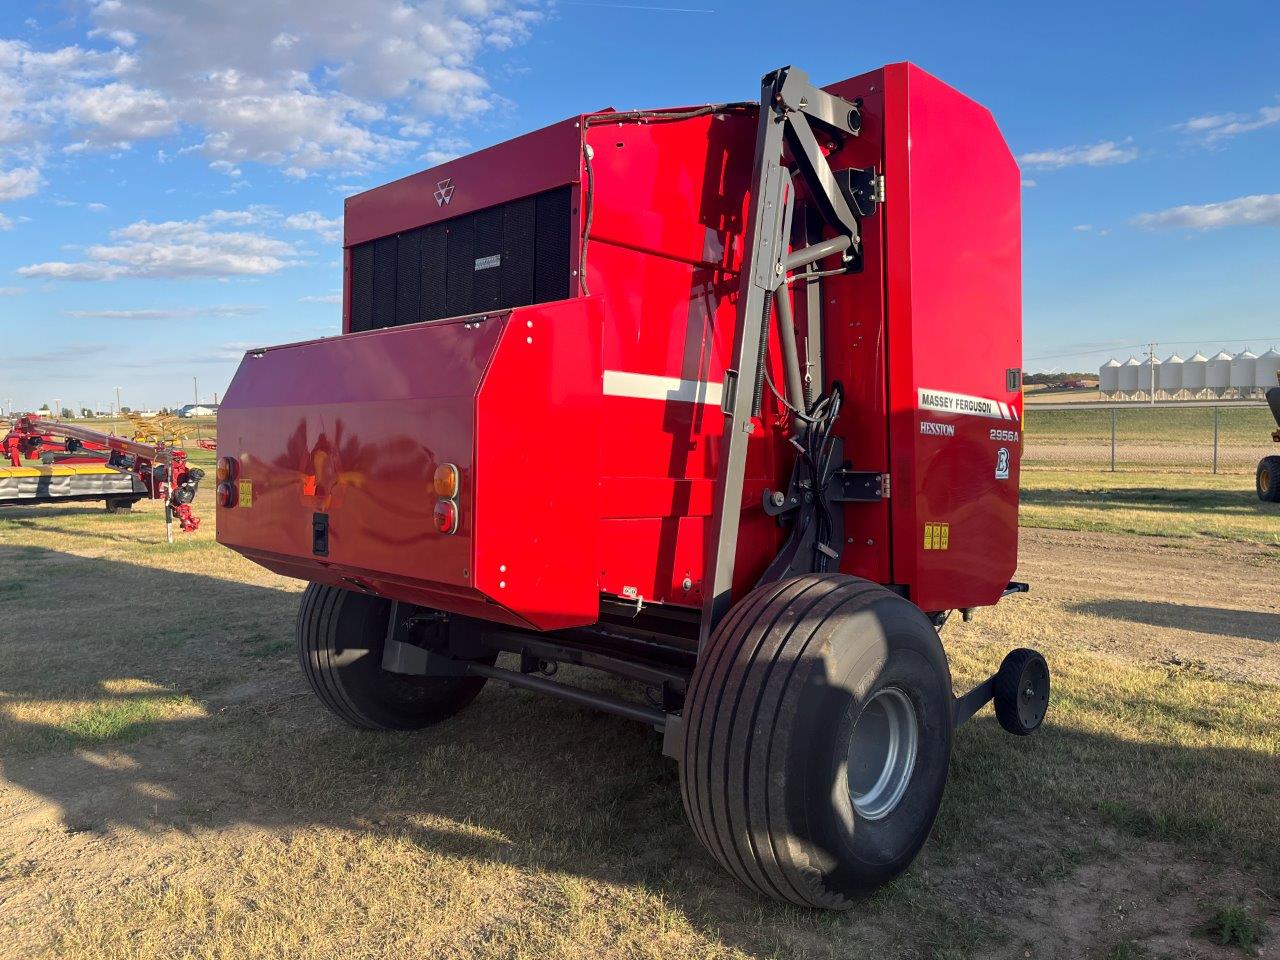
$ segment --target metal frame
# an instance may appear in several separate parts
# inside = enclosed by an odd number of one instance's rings
[[[751,206],[746,227],[733,364],[726,374],[722,411],[727,418],[720,458],[704,580],[705,596],[699,641],[700,648],[731,605],[737,534],[740,522],[748,440],[758,416],[771,312],[777,299],[789,395],[800,400],[804,395],[787,292],[775,298],[790,272],[832,255],[859,249],[859,224],[814,135],[810,119],[845,136],[857,136],[861,126],[858,106],[814,87],[801,69],[785,67],[763,76]],[[782,160],[784,146],[788,148],[818,212],[839,233],[836,238],[811,244],[788,255],[795,196],[791,173]],[[812,294],[806,303],[806,318],[811,342],[821,316]],[[811,238],[810,225],[805,224],[806,239]]]

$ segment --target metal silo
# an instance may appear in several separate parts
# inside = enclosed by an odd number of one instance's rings
[[[1120,362],[1112,358],[1099,368],[1099,389],[1101,394],[1108,395],[1116,393],[1119,389],[1119,376]]]
[[[1158,389],[1171,397],[1181,391],[1183,384],[1182,376],[1184,363],[1183,359],[1174,352],[1160,366],[1157,373],[1157,381]]]
[[[1182,366],[1182,387],[1193,395],[1197,394],[1204,390],[1206,386],[1208,359],[1198,350],[1193,356],[1185,361]]]
[[[1161,365],[1161,361],[1153,355],[1144,359],[1140,365],[1137,386],[1140,393],[1143,393],[1152,398],[1158,388],[1158,369]]]
[[[1256,366],[1257,356],[1247,349],[1238,354],[1232,359],[1230,367],[1230,386],[1242,397],[1250,395],[1254,391],[1256,376]]]
[[[1132,356],[1121,365],[1118,372],[1118,389],[1123,394],[1129,394],[1136,393],[1139,388],[1139,369],[1141,365],[1137,359]]]
[[[1223,394],[1230,388],[1230,370],[1232,361],[1231,354],[1221,351],[1208,361],[1206,371],[1206,387],[1219,395]]]
[[[1255,385],[1264,390],[1280,385],[1280,355],[1273,347],[1257,357],[1255,373]]]

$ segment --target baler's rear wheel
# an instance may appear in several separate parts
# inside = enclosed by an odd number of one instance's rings
[[[1257,493],[1260,500],[1267,502],[1280,502],[1280,456],[1265,456],[1259,463],[1256,478]]]
[[[476,696],[486,681],[483,677],[413,677],[386,671],[381,667],[391,605],[385,599],[314,583],[305,590],[297,621],[298,652],[302,668],[315,694],[328,709],[352,726],[374,730],[415,730],[447,718],[464,709]]]
[[[953,697],[948,664],[936,631],[922,610],[880,585],[845,575],[810,575],[757,588],[736,606],[714,632],[695,669],[684,709],[684,740],[680,758],[682,793],[689,820],[702,843],[728,871],[763,894],[806,906],[843,909],[905,870],[924,844],[940,805],[949,764],[953,727]]]

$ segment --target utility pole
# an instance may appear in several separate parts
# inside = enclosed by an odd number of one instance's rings
[[[193,376],[193,401],[197,406],[199,403],[198,382],[197,377]]]
[[[1150,402],[1153,407],[1156,401],[1156,364],[1155,349],[1158,343],[1152,342],[1148,344],[1148,356],[1151,375],[1150,390]]]
[[[116,414],[118,415],[122,414],[120,394],[121,389],[118,385],[116,388],[115,386],[116,400]]]

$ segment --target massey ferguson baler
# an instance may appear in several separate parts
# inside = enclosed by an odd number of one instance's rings
[[[765,894],[805,905],[841,908],[904,870],[923,845],[942,799],[954,728],[992,699],[1001,725],[1020,735],[1038,728],[1048,706],[1049,670],[1039,653],[1018,649],[979,687],[956,698],[938,632],[949,613],[991,604],[1025,587],[1010,581],[1016,567],[1021,388],[1019,172],[988,111],[917,68],[899,63],[820,89],[795,67],[765,75],[759,102],[583,115],[350,198],[346,205],[343,336],[248,352],[219,410],[218,540],[274,571],[307,580],[297,628],[301,664],[320,701],[352,725],[379,730],[417,728],[460,712],[490,678],[651,723],[680,767],[684,804],[698,839],[735,876]],[[592,668],[632,681],[644,696],[608,695],[552,679],[559,663]]]

